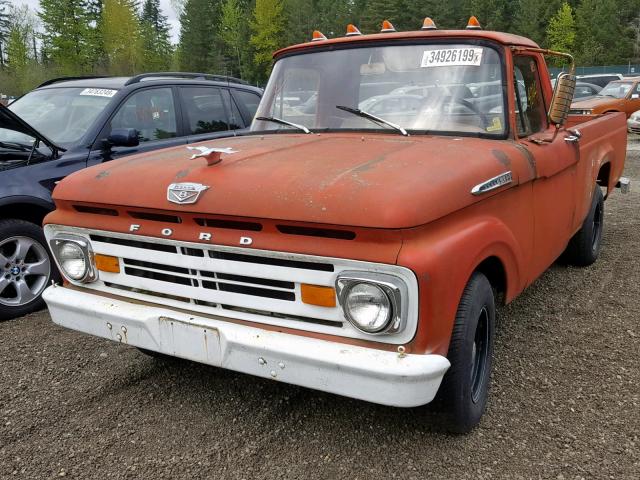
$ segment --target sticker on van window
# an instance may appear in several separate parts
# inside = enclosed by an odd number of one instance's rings
[[[110,89],[90,88],[86,88],[79,94],[85,96],[93,96],[106,97],[110,98],[114,96],[117,92],[117,90]]]
[[[483,48],[470,48],[459,48],[437,49],[424,51],[421,64],[422,68],[442,66],[479,66],[482,60]]]

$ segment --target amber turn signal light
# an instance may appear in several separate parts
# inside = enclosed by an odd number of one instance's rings
[[[382,24],[382,27],[381,32],[384,33],[396,32],[396,30],[391,22],[387,20],[384,20]]]
[[[95,254],[94,258],[95,260],[96,269],[100,271],[112,273],[120,273],[119,259],[116,257],[100,254]]]
[[[481,30],[482,28],[478,20],[475,16],[471,16],[469,19],[466,29],[475,30]]]
[[[423,26],[422,26],[421,30],[435,30],[438,28],[437,27],[435,23],[430,17],[426,17],[423,22]]]
[[[355,36],[362,35],[358,28],[356,26],[352,24],[348,24],[347,27],[346,36]]]
[[[317,30],[314,30],[312,36],[312,41],[320,41],[327,40],[327,37],[321,32]]]
[[[302,302],[307,304],[325,307],[336,307],[336,293],[334,288],[330,287],[306,284],[301,285]]]

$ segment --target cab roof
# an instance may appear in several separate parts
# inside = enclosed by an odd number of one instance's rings
[[[349,36],[344,36],[326,40],[312,41],[287,47],[279,50],[274,53],[274,58],[291,53],[297,53],[307,50],[333,45],[387,41],[413,40],[422,38],[427,39],[460,39],[487,40],[496,42],[504,45],[536,48],[540,48],[536,43],[525,37],[501,32],[481,30],[420,30],[416,31],[368,34]]]

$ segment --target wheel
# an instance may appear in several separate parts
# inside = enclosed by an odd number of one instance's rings
[[[592,204],[588,214],[583,223],[581,228],[570,241],[563,255],[564,259],[570,264],[578,266],[587,266],[593,264],[597,259],[601,250],[604,224],[604,197],[600,187],[596,187],[593,197]]]
[[[447,357],[452,365],[444,377],[438,396],[443,409],[446,427],[453,433],[466,433],[472,430],[479,422],[486,408],[492,364],[495,323],[495,304],[493,291],[490,282],[482,273],[476,272],[472,276],[465,288],[458,307]]]
[[[42,229],[35,224],[21,220],[9,219],[0,221],[0,320],[15,318],[45,307],[41,295],[51,278],[58,278],[50,256]]]

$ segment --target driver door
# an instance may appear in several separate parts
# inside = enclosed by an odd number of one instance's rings
[[[576,175],[579,158],[579,149],[576,144],[566,141],[566,132],[559,132],[555,135],[555,126],[549,124],[547,120],[546,107],[541,86],[538,63],[542,58],[534,55],[514,55],[514,68],[516,131],[519,143],[528,151],[534,162],[536,172],[533,184],[534,216],[534,252],[531,271],[535,279],[557,259],[566,247],[568,239],[572,236],[576,206],[575,201]]]

